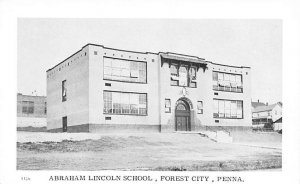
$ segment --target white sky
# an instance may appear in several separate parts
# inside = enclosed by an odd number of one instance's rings
[[[93,43],[115,48],[129,50],[147,52],[174,52],[183,54],[194,55],[216,63],[243,66],[249,66],[252,70],[252,98],[254,102],[258,99],[263,102],[275,103],[282,100],[282,22],[279,20],[253,20],[189,19],[18,19],[18,92],[25,94],[31,94],[35,89],[39,95],[46,95],[46,70],[54,66],[77,51],[83,46],[88,43]]]

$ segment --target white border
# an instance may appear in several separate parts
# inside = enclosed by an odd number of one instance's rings
[[[132,0],[102,1],[72,1],[68,0],[62,1],[57,0],[49,1],[27,0],[29,1],[14,1],[2,0],[0,3],[0,41],[1,47],[0,51],[1,55],[0,59],[1,63],[0,116],[0,184],[13,183],[47,183],[48,177],[52,174],[92,174],[97,175],[106,173],[110,173],[106,171],[98,172],[91,172],[27,171],[16,171],[16,128],[15,121],[16,108],[17,58],[17,17],[54,18],[174,18],[211,19],[283,19],[283,107],[284,124],[283,139],[283,167],[282,172],[186,172],[183,174],[202,175],[208,175],[213,176],[217,175],[238,176],[243,176],[246,183],[296,183],[300,183],[300,145],[299,96],[300,92],[299,59],[300,48],[299,41],[300,36],[299,21],[299,5],[294,1],[271,1],[266,0],[262,1],[238,1],[234,0],[220,1],[215,0],[211,1],[197,1],[190,0],[186,1],[166,0],[161,1],[155,0],[150,1]],[[29,176],[33,179],[29,182],[21,182],[20,176]],[[163,174],[179,175],[183,173],[165,172]],[[156,172],[150,172],[154,176],[159,175],[162,173]],[[134,172],[135,175],[146,172]],[[116,174],[125,172],[112,172]]]

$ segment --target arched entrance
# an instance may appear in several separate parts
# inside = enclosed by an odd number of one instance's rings
[[[190,107],[189,103],[188,103],[184,100],[183,99],[179,99],[176,103],[175,114],[175,130],[178,131],[191,131],[191,124],[190,111]]]

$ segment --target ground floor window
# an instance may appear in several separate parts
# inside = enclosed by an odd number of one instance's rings
[[[103,113],[106,114],[119,114],[138,115],[147,115],[147,94],[145,93],[138,93],[122,92],[104,91],[103,96],[104,102],[104,106]]]
[[[198,101],[197,104],[197,113],[199,114],[203,114],[203,102],[202,101]]]
[[[242,119],[243,117],[243,101],[237,100],[230,100],[218,99],[214,99],[214,112],[213,114],[214,118],[223,118],[238,119]]]
[[[165,99],[165,112],[167,113],[171,113],[171,100],[169,99]]]

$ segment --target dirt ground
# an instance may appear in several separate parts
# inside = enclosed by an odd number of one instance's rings
[[[17,169],[20,170],[121,170],[152,170],[195,171],[219,171],[254,170],[282,168],[281,134],[249,134],[247,138],[242,139],[235,135],[235,142],[231,144],[221,143],[217,143],[210,140],[197,134],[164,133],[142,134],[121,134],[117,135],[109,134],[104,135],[96,134],[75,134],[53,133],[33,133],[18,132],[17,153]],[[254,136],[252,140],[250,136]]]

